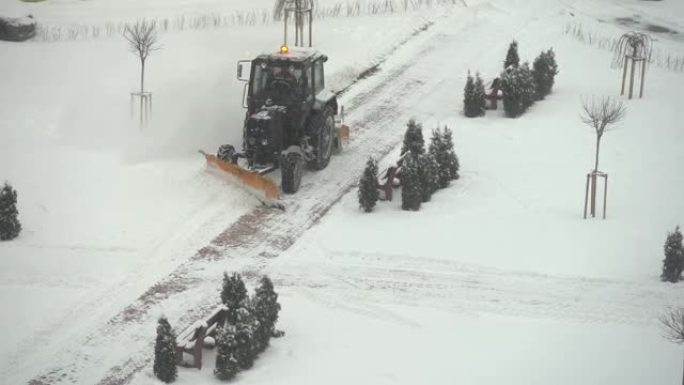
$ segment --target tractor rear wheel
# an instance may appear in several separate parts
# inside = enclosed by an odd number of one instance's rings
[[[297,192],[300,186],[302,177],[304,161],[301,154],[294,152],[284,156],[281,162],[281,184],[283,192],[287,194],[292,194]]]
[[[313,139],[313,146],[315,151],[316,157],[307,164],[314,170],[322,170],[328,166],[333,150],[335,134],[334,112],[328,105],[321,112],[317,112],[310,120],[309,132],[317,132]]]

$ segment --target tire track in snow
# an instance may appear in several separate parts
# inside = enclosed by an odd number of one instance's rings
[[[448,260],[376,253],[348,253],[330,252],[321,260],[306,260],[301,263],[284,264],[285,271],[280,270],[277,284],[283,286],[304,287],[309,294],[324,303],[353,303],[357,306],[377,306],[391,303],[403,305],[426,306],[466,313],[492,313],[501,315],[607,323],[634,324],[648,324],[656,321],[663,309],[672,306],[684,306],[684,300],[676,287],[658,282],[649,282],[560,276],[505,270]],[[306,276],[299,275],[299,271],[308,271]],[[315,266],[315,274],[311,274],[311,266]],[[386,314],[380,314],[381,318],[387,318]]]

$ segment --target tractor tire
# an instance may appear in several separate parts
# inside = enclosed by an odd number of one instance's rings
[[[217,158],[222,161],[227,162],[236,163],[235,160],[235,147],[229,144],[224,144],[226,145],[221,145],[218,149],[217,154]]]
[[[335,132],[334,113],[331,107],[327,106],[322,111],[318,112],[311,118],[307,132],[316,132],[317,134],[313,137],[313,141],[312,145],[316,154],[315,158],[308,162],[309,167],[315,170],[322,170],[328,166],[333,150],[335,137]]]
[[[289,194],[293,194],[297,192],[300,186],[303,172],[303,165],[304,161],[301,154],[297,153],[290,153],[285,155],[281,162],[281,187],[284,193]]]

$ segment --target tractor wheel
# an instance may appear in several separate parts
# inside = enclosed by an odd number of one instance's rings
[[[287,194],[292,194],[297,192],[300,186],[303,172],[303,159],[300,153],[289,153],[281,160],[281,184],[283,192]]]
[[[224,144],[226,145],[221,145],[218,149],[217,154],[217,158],[222,161],[235,163],[235,149],[232,145],[228,144]]]
[[[317,113],[311,118],[310,123],[309,132],[315,132],[319,133],[313,138],[313,146],[315,151],[316,157],[307,164],[314,170],[321,170],[327,167],[331,157],[333,150],[334,141],[335,137],[334,116],[333,110],[328,106],[322,111]]]

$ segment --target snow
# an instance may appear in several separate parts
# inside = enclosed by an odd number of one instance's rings
[[[133,384],[157,383],[148,365],[157,317],[164,313],[178,332],[216,309],[222,271],[240,271],[250,280],[265,272],[272,277],[283,308],[278,328],[287,332],[236,380],[242,383],[488,383],[535,384],[675,383],[681,374],[681,348],[664,340],[656,318],[671,306],[684,306],[679,286],[659,282],[664,236],[682,221],[684,177],[678,167],[684,163],[683,138],[676,103],[683,75],[655,66],[648,68],[645,99],[626,101],[627,119],[603,138],[600,168],[609,174],[607,220],[581,219],[585,176],[592,166],[594,133],[579,120],[582,96],[618,94],[619,72],[610,69],[611,52],[579,43],[563,27],[574,22],[607,36],[619,35],[622,27],[605,21],[635,11],[669,26],[684,23],[679,3],[605,0],[525,1],[468,1],[468,8],[320,20],[315,23],[317,47],[330,58],[325,72],[339,90],[378,62],[378,73],[358,83],[342,96],[353,140],[323,173],[306,173],[300,194],[285,199],[286,213],[261,212],[257,201],[206,170],[196,149],[214,150],[220,143],[239,143],[244,112],[239,106],[243,83],[235,79],[235,62],[280,45],[280,26],[275,24],[161,33],[163,49],[151,55],[147,74],[155,105],[150,125],[141,130],[130,117],[128,94],[138,83],[138,64],[120,39],[0,44],[0,77],[0,174],[17,188],[23,232],[18,240],[0,244],[0,305],[4,307],[0,376],[14,384],[45,377],[49,383],[96,383],[118,373]],[[399,195],[365,215],[358,209],[355,189],[342,193],[359,176],[368,155],[390,154],[381,160],[381,168],[396,159],[405,122],[413,116],[424,124],[426,137],[432,127],[447,125],[453,130],[462,176],[415,213],[401,212]],[[509,41],[518,40],[521,59],[531,61],[541,51],[553,46],[560,68],[553,93],[518,119],[506,119],[500,110],[478,119],[465,119],[459,110],[467,71],[480,71],[486,81],[499,74]],[[91,23],[202,12],[268,8],[271,2],[149,0],[132,2],[51,0],[22,7],[52,24]],[[256,212],[256,226],[271,238],[223,241],[223,230]],[[212,375],[214,352],[208,352],[201,371],[179,368],[179,384],[219,383]],[[680,40],[660,38],[659,47],[676,53],[684,51]],[[196,251],[207,244],[211,259]],[[275,222],[257,222],[261,214]]]

